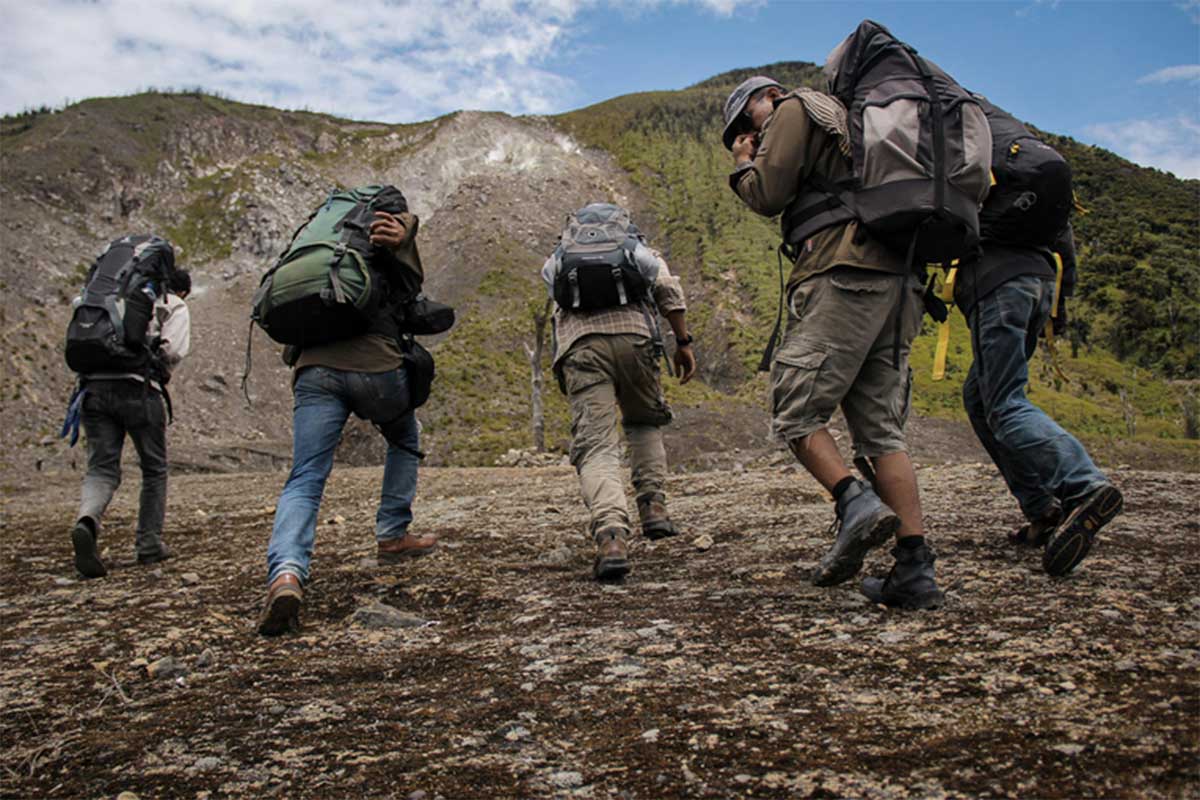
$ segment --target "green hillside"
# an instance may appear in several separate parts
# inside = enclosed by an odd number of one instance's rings
[[[1042,356],[1035,364],[1030,395],[1064,424],[1100,445],[1133,438],[1195,455],[1193,443],[1185,441],[1185,409],[1195,418],[1195,398],[1185,381],[1200,377],[1198,321],[1200,317],[1200,181],[1182,181],[1156,170],[1138,167],[1106,151],[1062,137],[1046,135],[1073,165],[1079,199],[1088,212],[1075,219],[1080,248],[1080,282],[1072,309],[1071,341],[1059,347],[1069,383],[1056,378]],[[692,307],[708,361],[723,365],[709,380],[730,392],[755,391],[746,380],[756,365],[776,314],[779,288],[774,248],[780,239],[777,224],[750,213],[727,187],[732,160],[720,143],[721,107],[729,91],[750,74],[769,74],[789,85],[821,86],[820,71],[815,65],[791,62],[725,73],[681,91],[625,96],[560,116],[557,121],[588,145],[609,150],[652,200],[668,257],[696,299]],[[923,335],[915,344],[916,408],[939,417],[964,418],[958,393],[971,357],[965,322],[955,313],[948,380],[934,383],[930,376],[935,336]]]

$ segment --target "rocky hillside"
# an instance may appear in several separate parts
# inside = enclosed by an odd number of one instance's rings
[[[673,434],[677,460],[697,467],[730,446],[768,458],[761,384],[750,371],[773,320],[777,295],[773,225],[746,212],[724,186],[728,161],[716,138],[720,102],[739,74],[731,73],[682,91],[633,95],[551,119],[466,112],[415,125],[370,124],[254,106],[198,94],[151,94],[85,101],[58,112],[7,117],[0,126],[0,243],[8,256],[0,266],[0,343],[4,348],[0,395],[9,482],[28,482],[41,470],[71,469],[80,459],[53,439],[73,379],[58,354],[70,303],[93,256],[108,240],[130,231],[157,231],[170,237],[195,275],[193,352],[171,385],[178,414],[171,440],[178,469],[203,471],[280,466],[288,460],[290,433],[289,375],[268,338],[254,330],[249,407],[238,389],[246,353],[249,299],[262,273],[304,215],[332,186],[388,181],[402,187],[422,221],[420,240],[431,294],[458,306],[461,324],[436,347],[440,366],[434,397],[421,416],[432,463],[489,464],[508,449],[528,446],[529,367],[524,353],[543,297],[536,273],[569,210],[601,197],[627,204],[685,281],[698,334],[702,381],[667,391],[682,420]],[[1184,443],[1184,391],[1164,384],[1136,348],[1120,363],[1103,349],[1104,320],[1066,369],[1076,380],[1065,387],[1044,370],[1034,380],[1035,395],[1073,426],[1124,460],[1167,451],[1179,462],[1195,458],[1195,448]],[[1102,215],[1123,213],[1119,200],[1103,201],[1117,176],[1132,186],[1147,172],[1109,156],[1095,156],[1086,186]],[[936,416],[959,417],[956,381],[924,383],[933,338],[926,336],[917,353],[919,411]],[[377,463],[382,447],[367,425],[348,428],[340,456],[356,463]],[[566,441],[565,408],[552,384],[548,394],[548,444],[561,451]],[[1174,337],[1157,345],[1180,354],[1187,375],[1187,291],[1178,291]],[[786,64],[764,67],[794,84],[814,81],[812,65]],[[1182,184],[1162,176],[1161,204],[1176,221]],[[960,321],[950,375],[960,378],[969,360]],[[1175,236],[1195,219],[1147,232],[1146,236]],[[1126,295],[1103,290],[1107,320]]]

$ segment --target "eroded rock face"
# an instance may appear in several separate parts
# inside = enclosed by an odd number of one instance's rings
[[[354,123],[180,96],[90,102],[41,119],[4,149],[0,243],[9,255],[0,264],[0,343],[4,350],[0,394],[0,413],[11,422],[4,470],[23,480],[30,472],[80,469],[79,455],[54,444],[40,445],[74,381],[59,353],[72,299],[80,287],[85,269],[106,241],[129,232],[154,231],[171,237],[179,249],[179,263],[193,271],[193,352],[178,370],[171,385],[177,418],[171,434],[176,469],[214,471],[286,466],[290,444],[290,371],[277,360],[278,347],[257,330],[251,334],[254,356],[248,390],[255,404],[249,408],[237,389],[245,360],[250,299],[261,275],[285,247],[294,230],[333,186],[391,182],[403,190],[422,221],[420,238],[429,294],[456,305],[472,361],[482,364],[520,349],[521,328],[496,336],[491,321],[503,323],[543,293],[536,274],[554,244],[566,212],[601,197],[639,208],[643,204],[625,175],[602,154],[587,152],[546,120],[467,111],[419,125],[395,126]],[[339,456],[354,463],[379,463],[383,443],[369,427],[352,424]],[[459,412],[445,412],[440,392],[453,393],[448,372],[425,412],[447,439],[457,436]],[[511,415],[525,400],[521,378],[501,394]],[[451,456],[450,444],[439,448],[435,437],[428,448],[435,462]],[[477,290],[485,277],[503,291],[481,298]],[[525,444],[514,431],[513,445]]]

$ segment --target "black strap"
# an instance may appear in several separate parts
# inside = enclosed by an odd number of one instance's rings
[[[772,357],[777,344],[781,329],[783,314],[785,287],[783,273],[783,253],[787,243],[779,245],[777,253],[779,276],[779,297],[776,321],[770,337],[757,370],[759,372],[766,372],[770,370]]]
[[[248,406],[252,406],[252,401],[248,393],[248,383],[252,362],[252,337],[254,322],[253,318],[250,320],[247,336],[246,352],[243,375],[241,381],[241,387]]]
[[[907,305],[906,284],[909,274],[913,272],[915,268],[914,259],[917,241],[921,232],[920,225],[912,234],[905,259],[907,269],[899,275],[902,285],[899,294],[899,306],[896,310],[894,319],[893,360],[893,368],[898,371],[900,367],[900,350],[902,331],[902,325]]]

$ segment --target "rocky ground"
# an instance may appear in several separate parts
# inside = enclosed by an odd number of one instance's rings
[[[832,508],[817,486],[788,467],[679,475],[669,485],[683,537],[633,546],[634,572],[622,586],[593,584],[571,469],[427,469],[416,509],[419,529],[443,537],[436,555],[398,568],[376,565],[371,527],[380,470],[339,468],[331,479],[318,533],[318,551],[299,634],[268,642],[252,632],[261,599],[265,546],[282,472],[173,477],[169,511],[170,541],[178,557],[157,568],[138,567],[131,557],[137,478],[119,493],[103,534],[108,579],[76,582],[66,532],[77,487],[64,479],[4,499],[0,511],[0,795],[8,797],[339,797],[964,797],[1195,797],[1200,790],[1200,604],[1196,475],[1131,470],[1119,475],[1128,506],[1074,577],[1049,581],[1036,554],[1011,550],[1002,535],[1019,520],[993,470],[977,464],[922,467],[921,478],[948,606],[937,613],[904,613],[873,606],[849,586],[819,591],[803,578],[824,547]],[[883,553],[869,567],[887,568]]]

